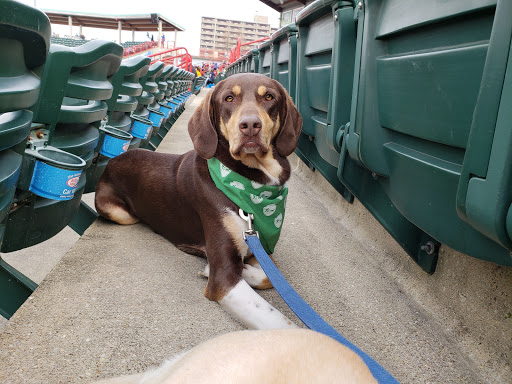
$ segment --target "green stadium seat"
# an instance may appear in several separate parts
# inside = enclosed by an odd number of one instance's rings
[[[297,52],[297,29],[295,24],[289,24],[274,33],[271,38],[273,46],[272,53],[272,78],[280,82],[287,91],[294,101],[295,99],[296,86]]]
[[[0,50],[3,54],[0,58],[0,249],[3,244],[5,234],[9,225],[10,215],[20,206],[26,203],[16,189],[22,167],[22,162],[34,114],[29,110],[37,101],[40,90],[40,79],[35,74],[40,72],[46,61],[50,44],[51,26],[45,14],[36,9],[14,1],[2,1],[0,5]],[[13,268],[0,258],[0,314],[8,320],[38,285]]]
[[[258,49],[252,49],[252,50],[248,52],[247,57],[248,61],[247,68],[247,72],[253,73],[258,72],[259,66],[259,53]]]
[[[159,110],[164,113],[165,117],[162,123],[158,129],[153,131],[152,135],[149,142],[149,145],[153,150],[157,148],[160,143],[168,130],[164,128],[167,121],[168,114],[167,103],[166,99],[169,97],[172,91],[167,80],[170,76],[174,68],[172,65],[166,65],[160,74],[156,79],[158,85],[158,89],[162,92],[162,98],[158,100]]]
[[[136,109],[133,113],[133,115],[148,119],[151,117],[150,115],[152,111],[157,111],[152,113],[159,115],[158,111],[159,106],[157,101],[163,99],[165,95],[159,88],[156,79],[163,72],[165,65],[163,62],[158,61],[150,65],[148,72],[140,79],[141,84],[143,89],[143,93],[137,97],[138,105]],[[160,124],[154,123],[152,131],[146,139],[142,139],[140,146],[141,148],[154,149],[148,144],[152,134],[160,128]]]
[[[397,14],[398,1],[366,2],[357,12],[358,21],[355,84],[350,122],[345,128],[339,176],[342,181],[425,270],[434,271],[438,241],[471,256],[503,265],[512,265],[510,220],[510,206],[512,201],[511,172],[512,139],[510,127],[512,94],[511,44],[512,28],[512,3],[508,1],[492,1],[452,2],[436,7],[422,1],[411,1]]]
[[[109,126],[120,130],[129,133],[131,129],[132,123],[130,115],[137,107],[138,103],[136,97],[142,93],[142,88],[139,79],[147,73],[150,63],[150,59],[142,56],[138,56],[123,61],[118,71],[109,79],[112,85],[113,90],[110,99],[106,100],[107,110],[107,122]],[[104,140],[105,133],[100,131],[99,141],[95,151],[95,156],[91,165],[86,171],[86,178],[85,193],[95,192],[96,184],[104,170],[110,158],[99,153]],[[128,149],[139,148],[141,139],[133,136],[129,145]]]
[[[259,53],[258,73],[271,77],[272,75],[271,71],[272,55],[271,49],[273,41],[269,40],[259,45],[258,49]]]
[[[86,181],[85,173],[79,178],[79,182],[70,186],[68,198],[62,200],[40,196],[33,193],[31,180],[37,166],[36,160],[38,152],[44,149],[46,154],[51,153],[59,158],[64,157],[71,162],[65,167],[74,166],[72,162],[83,162],[85,168],[90,166],[95,156],[99,137],[99,127],[107,112],[107,107],[104,101],[110,99],[112,92],[112,85],[108,80],[120,67],[123,47],[111,42],[96,40],[75,48],[71,48],[60,45],[51,45],[47,60],[41,75],[41,90],[37,104],[33,107],[35,127],[34,136],[31,141],[31,153],[24,155],[23,166],[17,186],[19,193],[27,203],[10,215],[2,245],[2,252],[8,252],[24,248],[41,242],[55,235],[72,221],[79,208]]]
[[[355,42],[356,44],[354,13],[351,3],[330,0],[318,0],[305,8],[297,15],[296,24],[298,31],[297,56],[297,86],[295,102],[303,118],[303,131],[299,139],[297,153],[308,165],[317,169],[348,201],[352,201],[353,197],[337,177],[337,169],[340,159],[341,139],[345,124],[349,123],[353,79]]]

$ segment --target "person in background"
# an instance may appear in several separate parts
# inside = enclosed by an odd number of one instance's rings
[[[213,85],[215,80],[215,75],[213,71],[211,71],[208,76],[206,83],[206,85],[207,87],[210,83],[211,84]]]
[[[165,45],[165,36],[163,33],[161,38],[162,42],[162,49]]]

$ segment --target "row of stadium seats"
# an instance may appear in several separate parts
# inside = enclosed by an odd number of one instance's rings
[[[121,47],[122,45],[124,49],[125,48],[132,47],[132,46],[139,45],[145,43],[142,41],[127,41],[122,43],[121,42]]]
[[[432,7],[422,0],[409,0],[406,7],[396,7],[397,1],[350,1],[318,0],[303,9],[296,17],[295,22],[276,32],[271,39],[229,66],[224,77],[243,72],[257,72],[272,77],[284,85],[295,102],[304,120],[297,153],[302,160],[317,170],[350,202],[355,195],[418,264],[431,274],[435,270],[440,243],[476,258],[508,266],[512,266],[512,131],[511,127],[512,83],[512,2],[491,0],[450,2],[443,6]]]
[[[113,42],[94,40],[76,48],[50,43],[51,27],[47,16],[35,8],[13,1],[3,1],[0,10],[0,51],[9,53],[0,59],[0,252],[11,252],[39,243],[53,236],[68,225],[81,234],[96,217],[94,212],[81,202],[81,194],[94,191],[97,182],[109,160],[127,150],[140,147],[154,150],[184,109],[187,98],[191,96],[193,74],[177,67],[159,62],[152,64],[150,58],[139,56],[122,62],[124,48]],[[0,314],[9,318],[34,289],[35,284],[0,259]]]
[[[51,39],[50,43],[53,44],[57,44],[72,47],[80,46],[90,41],[88,40],[77,39],[69,38],[55,37],[51,37]]]
[[[51,39],[51,44],[57,44],[66,46],[70,47],[74,47],[82,45],[90,41],[91,40],[86,40],[70,38],[65,38],[52,36]],[[123,48],[127,48],[145,43],[141,41],[127,41],[120,44]]]

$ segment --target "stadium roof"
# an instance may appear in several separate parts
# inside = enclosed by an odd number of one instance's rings
[[[259,1],[279,12],[281,12],[300,7],[305,6],[308,2],[312,2],[311,1],[305,0],[261,0]]]
[[[69,25],[69,21],[68,17],[71,17],[73,26],[80,25],[84,27],[107,29],[118,29],[118,22],[121,22],[122,30],[149,31],[153,31],[158,30],[158,20],[162,20],[162,31],[168,32],[175,31],[184,31],[184,28],[158,13],[154,14],[116,15],[112,15],[63,11],[47,10],[43,9],[43,12],[47,15],[50,20],[51,24]]]

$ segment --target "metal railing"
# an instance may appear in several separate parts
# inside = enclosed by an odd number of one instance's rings
[[[171,49],[167,50],[157,53],[146,56],[152,59],[151,64],[158,61],[184,69],[190,72],[193,72],[192,57],[188,52],[187,48],[181,47]]]
[[[238,59],[244,54],[248,52],[248,50],[242,50],[241,47],[247,46],[256,43],[262,42],[267,40],[271,37],[264,37],[266,38],[262,38],[252,41],[241,44],[241,38],[238,38],[237,44],[233,49],[232,48],[230,53],[229,62],[230,64],[234,62]]]

